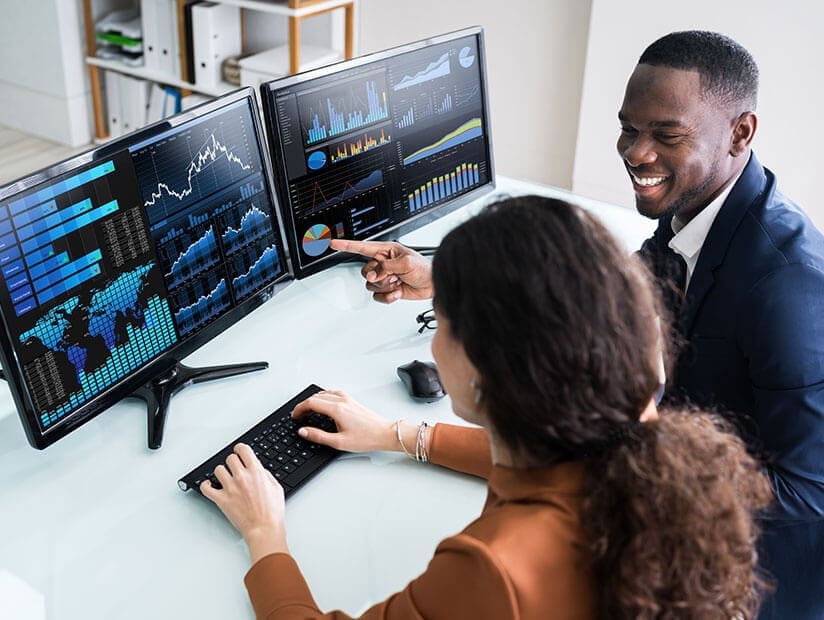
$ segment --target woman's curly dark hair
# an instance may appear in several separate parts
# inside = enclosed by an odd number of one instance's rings
[[[752,512],[767,505],[771,497],[769,485],[754,459],[747,454],[744,444],[721,418],[692,410],[665,410],[657,421],[640,424],[627,440],[593,457],[585,488],[583,523],[590,536],[592,568],[601,596],[599,603],[601,617],[621,619],[700,618],[752,618],[758,608],[757,586],[767,585],[758,577],[755,545],[758,534]]]
[[[665,316],[659,312],[648,273],[637,258],[628,254],[603,226],[585,211],[562,201],[526,195],[496,203],[451,232],[440,245],[433,264],[436,309],[447,318],[452,333],[478,371],[484,411],[498,436],[531,466],[545,466],[561,460],[586,459],[585,499],[581,520],[589,539],[588,559],[599,597],[600,616],[612,618],[746,618],[754,616],[758,603],[755,542],[758,532],[753,515],[771,500],[769,483],[740,440],[716,417],[696,410],[662,411],[657,422],[637,423],[659,384],[660,334],[667,333]]]

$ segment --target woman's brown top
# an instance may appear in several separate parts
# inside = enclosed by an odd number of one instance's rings
[[[488,479],[488,496],[482,513],[460,533],[442,541],[424,573],[412,580],[404,589],[366,611],[361,617],[365,619],[537,619],[586,619],[595,617],[595,596],[592,582],[585,569],[585,558],[579,547],[583,540],[579,522],[583,470],[580,463],[569,462],[542,469],[515,469],[492,465],[486,433],[481,429],[438,424],[433,428],[429,454],[433,463]],[[319,610],[295,560],[287,553],[268,555],[255,563],[246,575],[245,582],[258,620],[319,618],[344,619],[351,616],[339,611],[325,613]]]

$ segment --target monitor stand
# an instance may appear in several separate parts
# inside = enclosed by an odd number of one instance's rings
[[[254,362],[238,364],[193,368],[178,362],[170,370],[134,391],[131,396],[143,400],[147,404],[148,424],[148,447],[153,450],[161,447],[168,408],[171,397],[180,390],[190,385],[247,373],[268,368],[268,362]]]

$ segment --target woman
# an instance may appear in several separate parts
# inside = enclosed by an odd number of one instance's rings
[[[480,517],[459,534],[441,542],[427,570],[400,592],[366,612],[365,618],[750,618],[757,610],[754,512],[766,506],[770,497],[768,483],[740,442],[714,418],[696,411],[655,411],[652,396],[658,384],[658,344],[655,303],[645,272],[592,216],[566,203],[533,196],[499,202],[447,235],[433,260],[434,305],[439,325],[431,349],[456,415],[482,428],[391,424],[339,392],[322,392],[296,407],[295,417],[315,410],[335,418],[338,434],[303,428],[303,437],[348,451],[395,450],[488,479],[488,499]],[[240,445],[215,473],[223,488],[202,487],[240,531],[249,546],[253,565],[245,580],[258,618],[347,617],[338,611],[325,615],[318,609],[285,543],[283,491],[246,446]]]

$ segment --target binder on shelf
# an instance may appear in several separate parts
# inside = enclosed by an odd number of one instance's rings
[[[235,6],[210,2],[203,2],[191,6],[192,45],[194,60],[194,82],[200,86],[215,88],[221,84],[222,80],[221,64],[224,59],[240,53],[242,48],[240,9]]]
[[[166,90],[164,86],[153,82],[150,86],[150,90],[148,100],[146,123],[149,124],[163,119],[166,115],[164,112],[164,106],[166,94]]]
[[[159,70],[177,79],[181,79],[177,18],[177,3],[173,0],[154,0],[156,4],[157,29],[156,29],[159,53]]]
[[[195,82],[193,42],[192,17],[192,7],[200,3],[205,0],[190,0],[184,6],[184,30],[186,39],[184,48],[186,52],[184,59],[187,77],[190,82]]]
[[[120,82],[120,74],[113,71],[104,71],[105,85],[105,95],[107,115],[107,121],[110,138],[116,138],[123,134],[121,115]]]
[[[158,121],[175,114],[186,108],[182,105],[181,94],[178,89],[154,83],[151,83],[149,87],[146,122],[148,124]]]
[[[125,75],[119,75],[122,127],[123,133],[128,133],[146,125],[148,99],[151,83],[144,80],[138,79]]]
[[[161,71],[159,35],[158,6],[157,0],[141,0],[140,5],[143,36],[144,64],[147,69],[154,71]]]
[[[147,116],[150,94],[153,83],[142,79],[137,79],[135,86],[135,122],[140,123],[136,126],[142,127],[147,124]]]
[[[124,75],[119,75],[120,94],[122,126],[122,133],[127,134],[137,128],[133,123],[133,107],[131,99],[132,94],[131,83],[131,77]]]
[[[181,93],[178,89],[171,87],[166,87],[165,90],[164,105],[163,109],[164,113],[164,118],[178,113],[182,110],[182,100]]]

